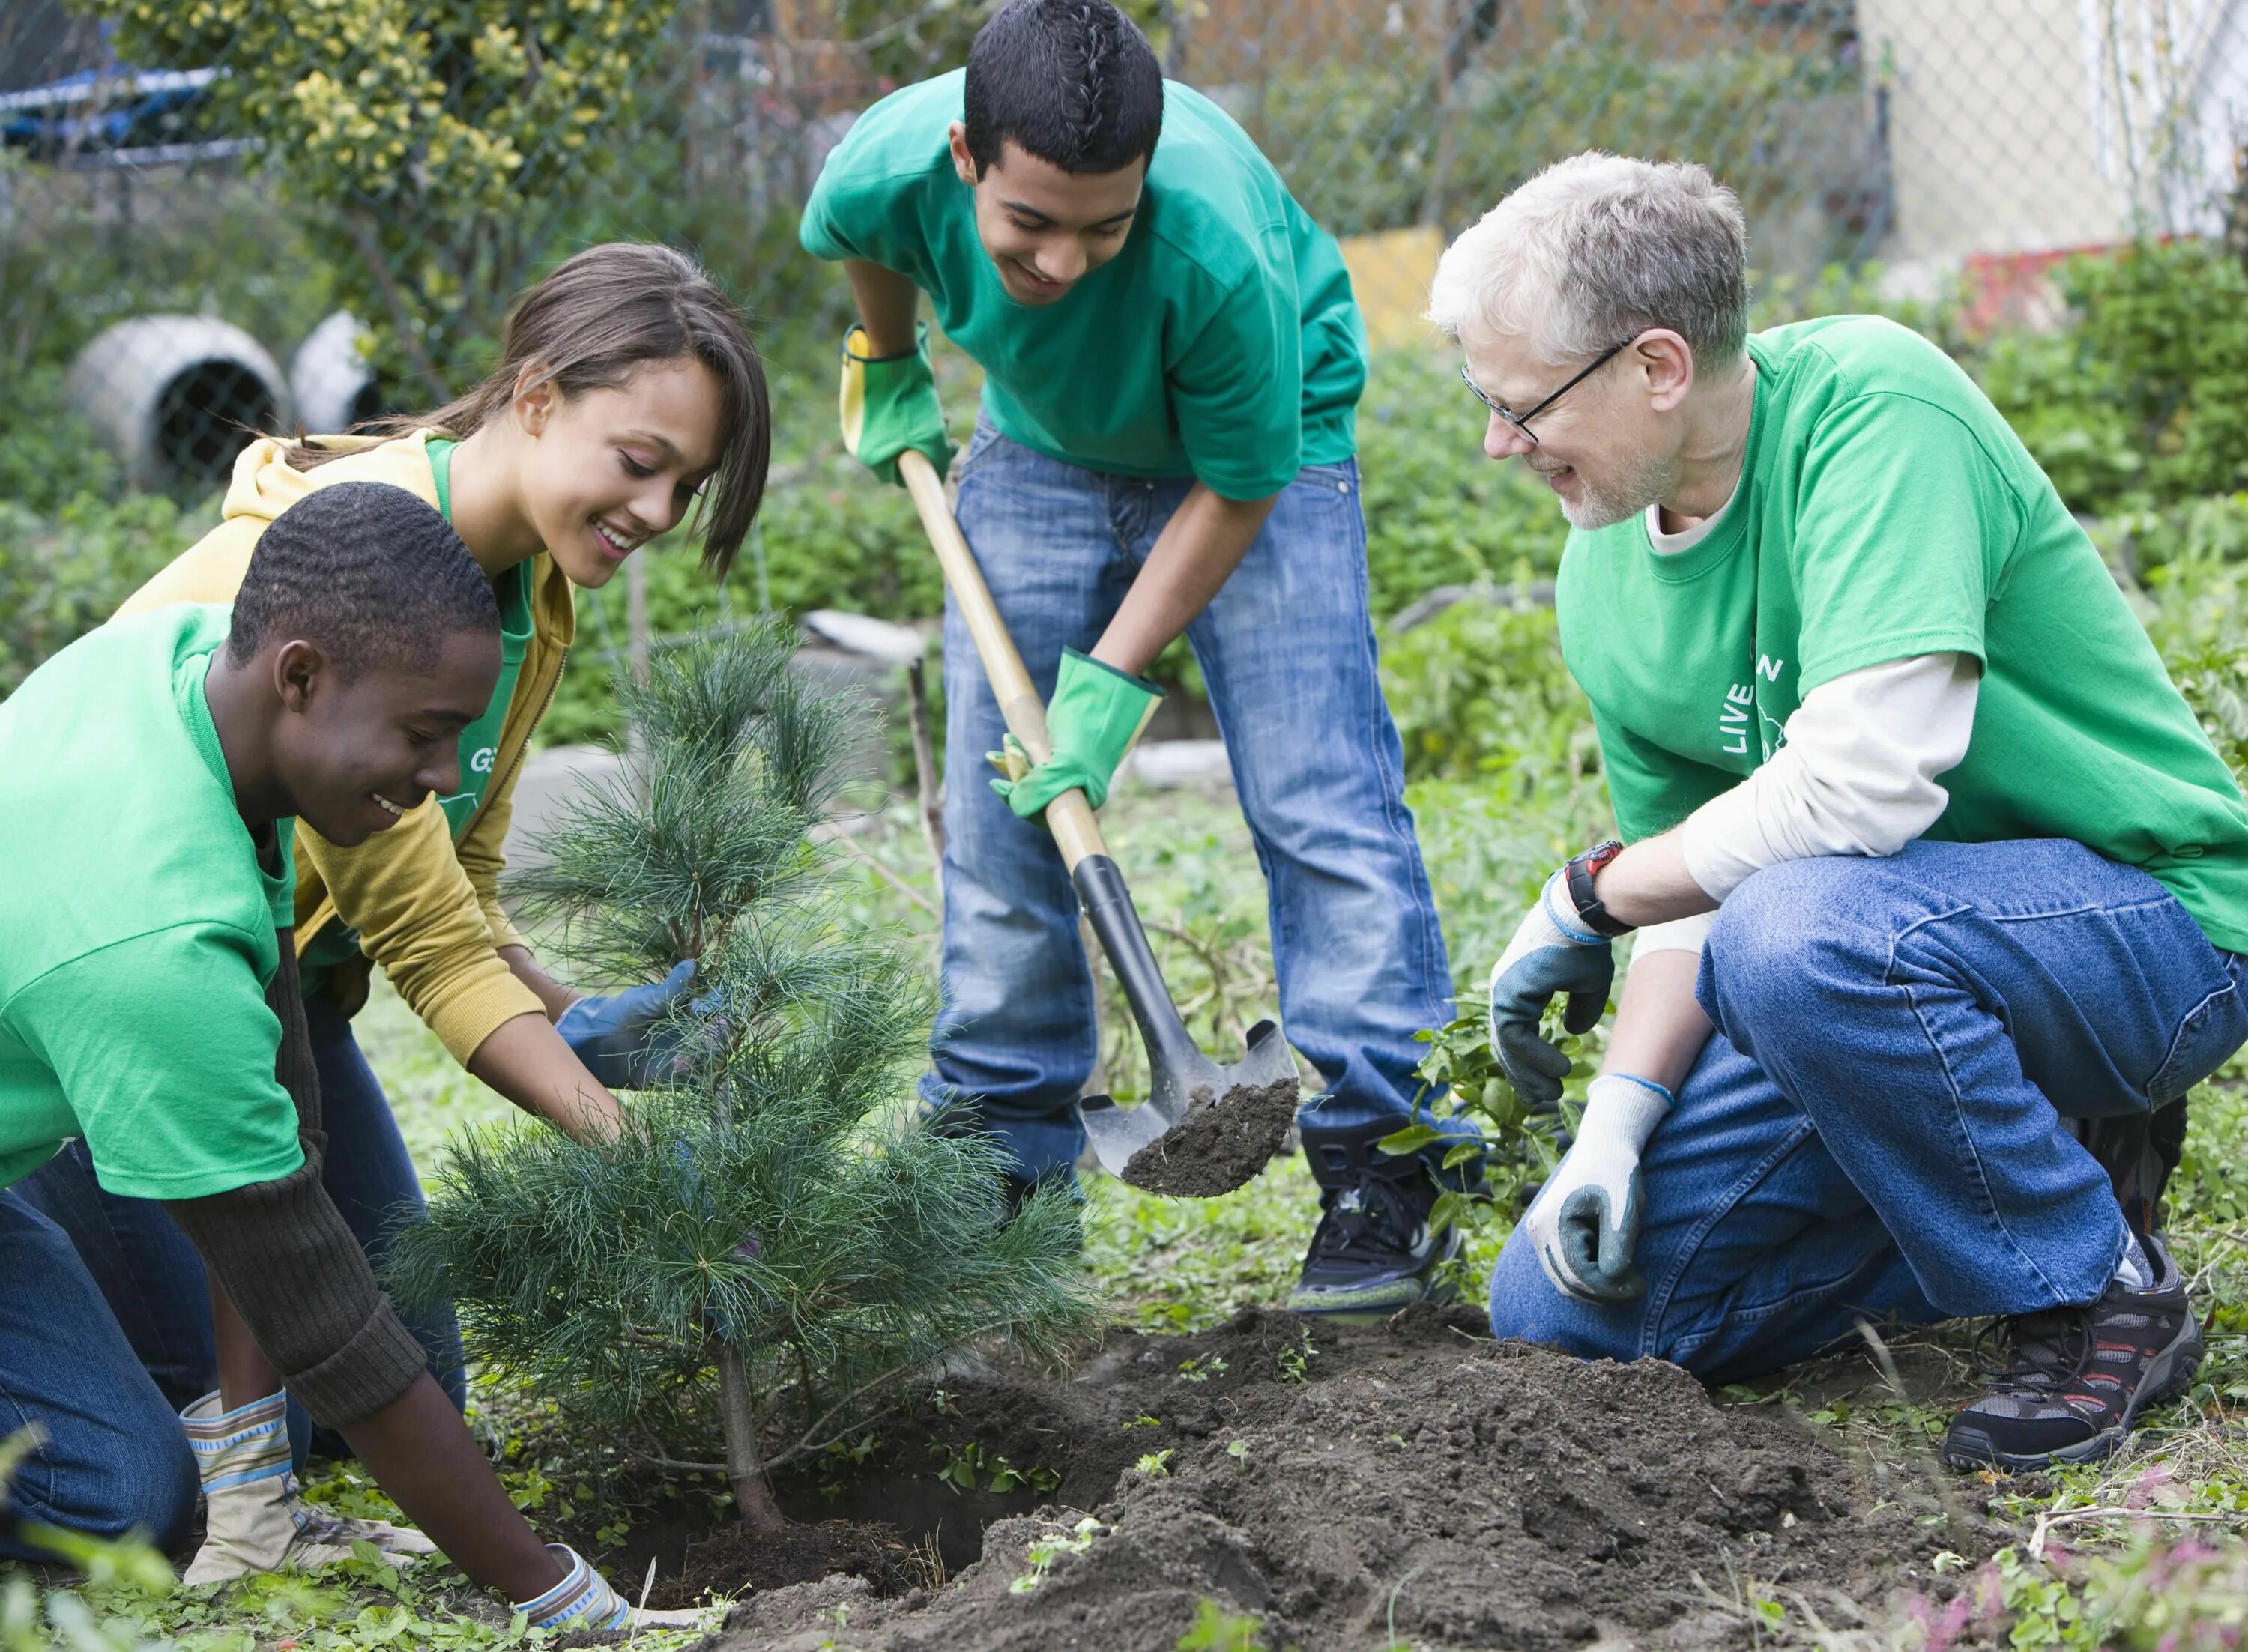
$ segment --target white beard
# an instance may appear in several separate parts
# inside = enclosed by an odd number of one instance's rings
[[[1644,513],[1649,507],[1656,504],[1675,488],[1680,467],[1675,456],[1665,459],[1644,459],[1618,475],[1611,483],[1596,483],[1580,469],[1580,497],[1575,500],[1561,499],[1565,518],[1576,530],[1594,531],[1609,527]]]

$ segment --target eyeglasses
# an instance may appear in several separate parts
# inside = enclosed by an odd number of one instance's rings
[[[1529,428],[1528,422],[1552,406],[1561,396],[1636,340],[1637,334],[1610,346],[1578,373],[1525,412],[1517,415],[1485,393],[1471,378],[1464,363],[1460,369],[1461,379],[1481,402],[1535,447],[1539,438]]]

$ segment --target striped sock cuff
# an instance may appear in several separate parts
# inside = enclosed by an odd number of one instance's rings
[[[220,1396],[216,1391],[200,1398],[180,1414],[206,1494],[291,1473],[291,1449],[287,1431],[285,1389],[230,1412],[219,1412]]]
[[[626,1627],[630,1609],[592,1566],[567,1546],[559,1543],[545,1546],[567,1566],[564,1580],[531,1601],[514,1603],[515,1609],[524,1613],[531,1627],[610,1629]]]

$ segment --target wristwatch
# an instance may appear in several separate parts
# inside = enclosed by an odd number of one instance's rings
[[[1595,933],[1612,939],[1628,933],[1635,926],[1621,922],[1609,915],[1595,891],[1594,881],[1599,873],[1621,853],[1624,845],[1612,839],[1585,850],[1567,862],[1565,871],[1566,884],[1579,919]]]

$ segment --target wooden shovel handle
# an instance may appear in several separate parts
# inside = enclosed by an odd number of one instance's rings
[[[942,567],[944,578],[971,636],[1006,725],[1034,764],[1045,762],[1052,751],[1044,705],[1000,616],[972,552],[958,527],[933,464],[918,450],[908,449],[898,457],[899,469]],[[1045,808],[1045,820],[1071,873],[1086,857],[1107,853],[1092,809],[1081,789],[1059,794]],[[969,773],[963,754],[952,753],[949,759],[958,775]]]

